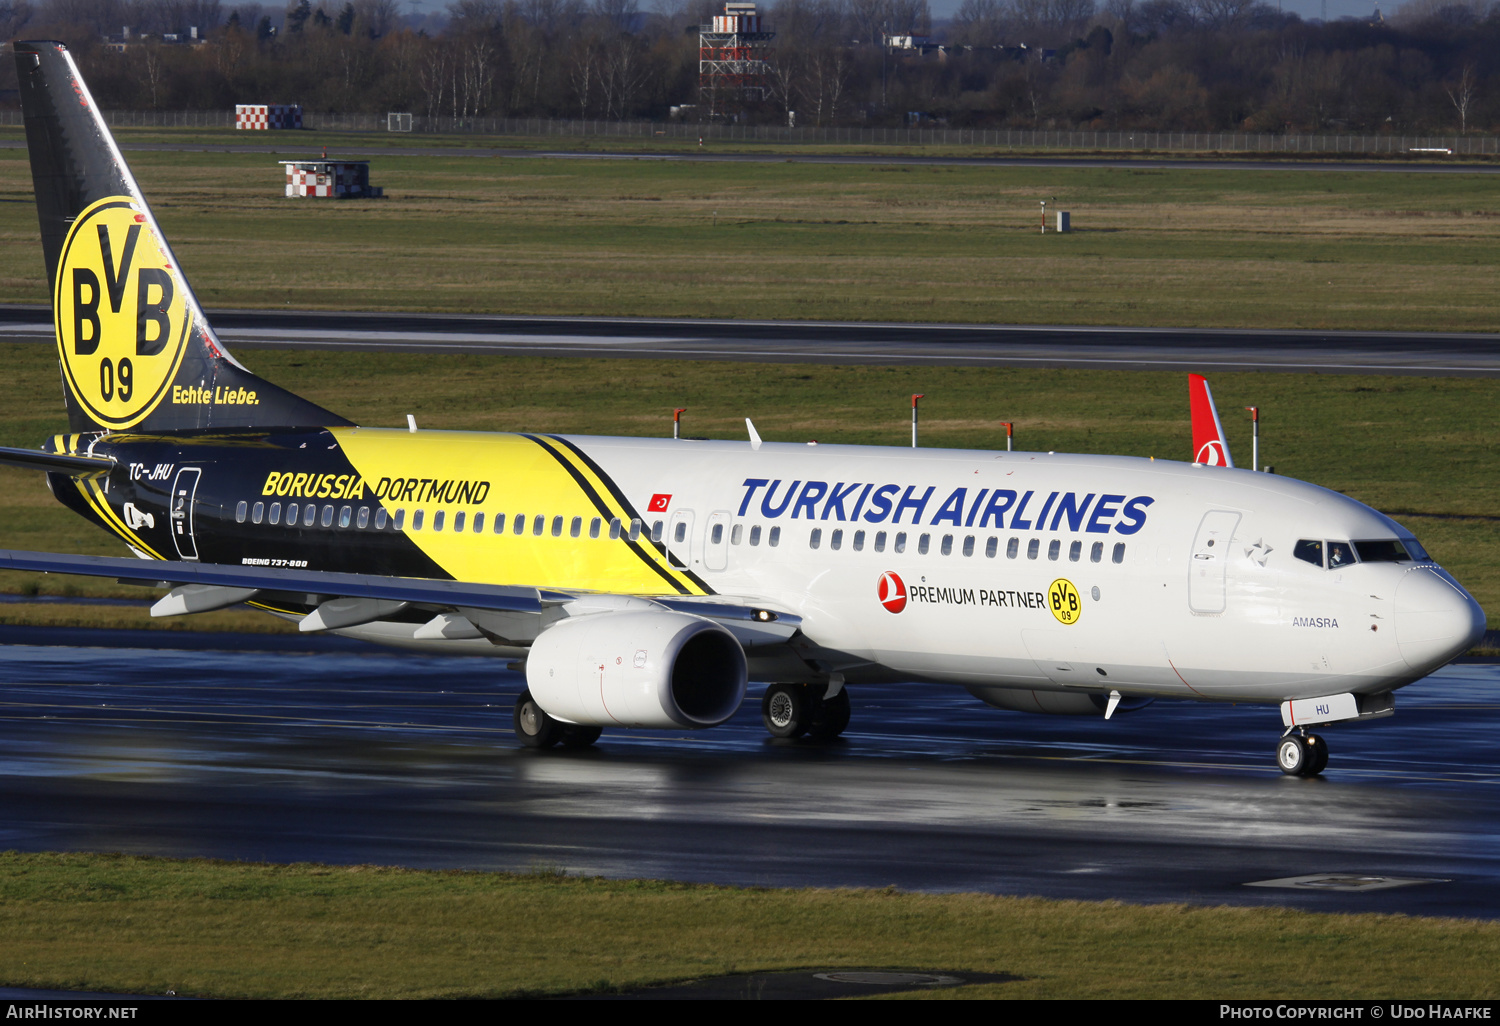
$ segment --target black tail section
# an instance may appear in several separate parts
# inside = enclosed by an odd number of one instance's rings
[[[214,334],[65,46],[56,42],[16,42],[14,49],[71,430],[78,432],[131,429],[143,431],[339,426],[350,422],[253,375],[226,351]]]

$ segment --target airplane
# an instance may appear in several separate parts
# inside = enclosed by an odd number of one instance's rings
[[[35,449],[4,449],[0,462],[41,470],[58,501],[124,541],[133,557],[0,551],[0,568],[113,577],[169,589],[151,613],[174,616],[246,603],[315,630],[430,651],[491,654],[524,671],[527,686],[512,710],[516,737],[529,748],[590,746],[606,727],[697,729],[723,724],[742,706],[749,680],[764,681],[763,722],[774,737],[837,738],[850,723],[849,687],[894,680],[958,686],[997,709],[1110,717],[1160,698],[1280,706],[1276,763],[1286,775],[1314,777],[1327,767],[1328,744],[1308,728],[1391,716],[1394,690],[1423,678],[1478,642],[1486,623],[1478,603],[1397,522],[1340,493],[1282,476],[1235,468],[1206,381],[1191,377],[1192,462],[1118,456],[763,442],[747,418],[747,441],[710,441],[361,427],[249,372],[219,342],[65,46],[54,42],[14,43],[70,429]]]

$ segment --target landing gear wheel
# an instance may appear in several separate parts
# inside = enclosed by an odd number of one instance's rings
[[[602,728],[597,726],[567,725],[562,728],[560,743],[563,748],[572,749],[580,749],[590,747],[598,740],[602,733]]]
[[[841,735],[850,722],[850,702],[847,690],[841,689],[835,696],[821,700],[819,708],[813,717],[808,732],[810,736],[822,740],[831,740]]]
[[[513,719],[516,736],[525,747],[542,749],[549,748],[563,739],[564,726],[548,715],[536,702],[528,690],[522,692],[515,703]]]
[[[1319,735],[1289,735],[1281,740],[1277,749],[1277,763],[1284,774],[1310,778],[1322,773],[1328,763],[1328,750],[1326,742]]]
[[[778,683],[768,686],[762,701],[762,716],[766,728],[773,736],[781,738],[797,738],[806,732],[812,724],[812,704],[808,688],[797,684]]]
[[[1321,736],[1309,734],[1305,737],[1310,749],[1310,763],[1305,772],[1305,776],[1312,777],[1320,775],[1327,767],[1329,755],[1327,743]]]
[[[1289,735],[1279,742],[1277,750],[1277,763],[1284,774],[1292,776],[1303,776],[1309,763],[1310,750],[1301,736]]]

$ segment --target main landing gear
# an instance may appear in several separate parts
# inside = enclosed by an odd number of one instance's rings
[[[523,745],[530,748],[545,749],[559,744],[565,748],[585,748],[594,744],[602,734],[602,728],[563,723],[548,715],[534,700],[528,689],[522,692],[515,704],[513,718],[515,733]]]
[[[827,684],[776,683],[768,686],[762,701],[763,721],[769,733],[778,738],[796,738],[805,734],[819,740],[830,740],[837,737],[847,728],[850,717],[850,704],[847,691],[842,687],[832,696],[826,696]]]
[[[1327,766],[1329,755],[1327,743],[1320,735],[1287,732],[1278,744],[1276,756],[1278,765],[1284,774],[1293,776],[1312,777],[1320,775]]]

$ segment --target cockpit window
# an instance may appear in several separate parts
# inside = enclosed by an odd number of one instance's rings
[[[1319,567],[1323,567],[1323,543],[1318,540],[1299,540],[1294,547],[1293,555],[1298,559],[1308,562]]]
[[[1332,569],[1354,564],[1356,559],[1353,547],[1349,542],[1339,541],[1327,541],[1328,568]]]
[[[1405,562],[1414,560],[1400,540],[1355,540],[1353,544],[1361,562]]]

